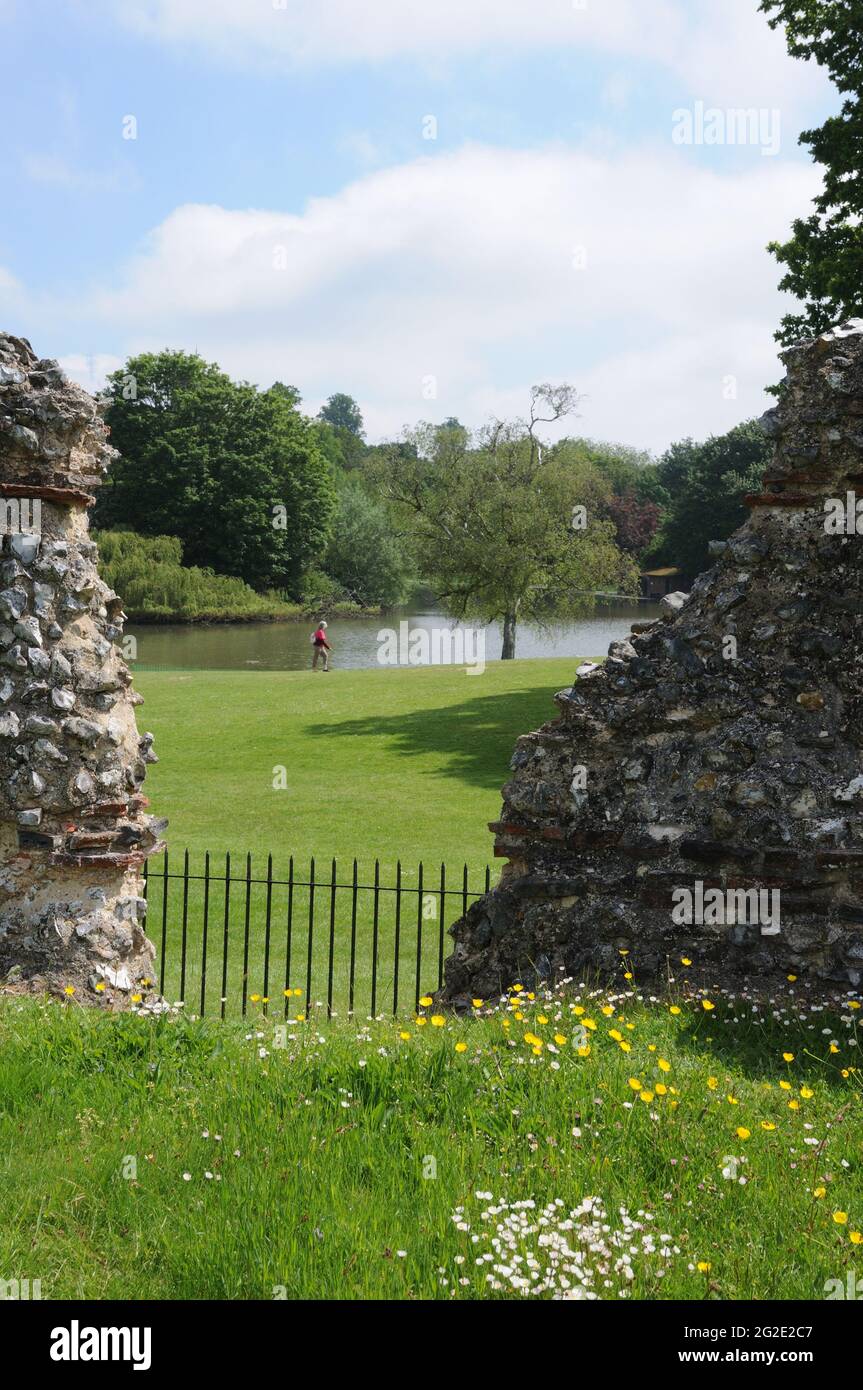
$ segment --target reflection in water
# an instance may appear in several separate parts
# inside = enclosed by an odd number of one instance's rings
[[[195,625],[130,625],[126,631],[137,639],[136,668],[199,669],[300,670],[310,667],[312,650],[309,638],[316,624],[311,619],[300,623],[267,623]],[[545,632],[526,624],[518,629],[517,658],[605,656],[609,643],[628,636],[632,622],[652,619],[660,613],[658,604],[617,601],[597,606],[591,617],[563,623]],[[409,619],[411,629],[432,630],[466,625],[452,624],[440,612],[402,610],[385,616],[330,620],[328,637],[333,647],[332,666],[339,668],[373,668],[379,665],[378,655],[382,645],[377,636],[384,629],[397,631],[401,620]],[[485,631],[485,660],[498,660],[501,648],[500,625],[492,624]]]

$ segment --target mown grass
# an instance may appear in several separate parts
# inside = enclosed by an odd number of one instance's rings
[[[356,930],[355,1001],[366,1012],[372,1004],[375,860],[379,860],[377,1008],[393,998],[396,973],[403,1004],[414,999],[419,911],[424,911],[420,947],[422,987],[437,987],[442,933],[461,913],[465,867],[470,891],[482,891],[488,866],[496,876],[488,822],[500,814],[500,794],[517,736],[556,716],[553,693],[574,678],[572,660],[492,662],[480,677],[454,667],[317,672],[259,672],[141,673],[135,680],[146,700],[138,726],[154,731],[160,762],[151,769],[146,786],[155,813],[169,816],[169,875],[181,872],[186,848],[192,877],[185,907],[187,962],[185,998],[200,1006],[203,945],[205,853],[213,874],[225,876],[225,853],[232,853],[228,967],[225,994],[231,1011],[240,1007],[243,983],[247,854],[252,853],[251,878],[264,881],[270,853],[276,885],[270,894],[271,989],[287,979],[307,989],[309,889],[298,886],[292,899],[290,971],[288,967],[288,873],[292,856],[297,879],[309,880],[311,858],[316,858],[315,927],[311,954],[313,993],[326,1001],[328,990],[332,859],[337,858],[337,883],[351,884],[355,857],[360,885]],[[165,931],[165,988],[172,1000],[180,997],[184,905],[182,881],[162,878],[165,863],[158,857],[150,862],[150,934],[159,946]],[[208,904],[206,1008],[221,1008],[224,948],[225,886],[215,881]],[[352,894],[342,886],[335,894],[334,1001],[341,1010],[349,1005]],[[265,993],[266,886],[258,881],[249,891],[250,948],[247,993]],[[404,889],[417,890],[419,860],[425,863],[424,895],[402,899],[398,972],[395,966],[395,882],[400,861]]]
[[[341,1298],[464,1298],[513,1296],[518,1252],[547,1269],[549,1252],[530,1234],[496,1260],[514,1275],[474,1263],[489,1248],[480,1212],[496,1201],[562,1202],[564,1214],[590,1196],[601,1197],[613,1226],[621,1205],[677,1248],[665,1262],[636,1250],[631,1287],[620,1272],[596,1273],[592,1287],[603,1298],[721,1298],[823,1298],[826,1280],[843,1278],[863,1262],[863,1198],[856,999],[831,1016],[795,1002],[793,986],[770,1008],[711,994],[709,1012],[698,999],[650,1002],[621,982],[626,994],[595,994],[574,984],[567,998],[514,998],[505,1009],[436,1025],[423,1009],[424,1023],[301,1021],[286,1028],[262,1018],[248,1025],[102,1016],[67,1005],[0,1000],[0,1277],[41,1279],[43,1297],[200,1299]],[[451,1219],[461,1206],[470,1232]]]

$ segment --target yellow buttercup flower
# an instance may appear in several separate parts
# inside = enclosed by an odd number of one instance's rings
[[[410,1039],[412,1035],[406,1031],[401,1031],[399,1034],[399,1038],[406,1041]]]
[[[75,987],[71,985],[64,986],[64,994],[67,996],[73,996],[75,992]]]
[[[640,1091],[640,1100],[646,1103],[650,1103],[654,1098],[654,1092],[647,1090]]]
[[[672,1005],[669,1011],[671,1015],[675,1016],[680,1015],[681,1011],[680,1006]]]
[[[630,1076],[628,1083],[630,1088],[636,1091],[641,1091],[643,1088],[643,1082],[640,1080]]]
[[[766,1131],[774,1131],[776,1127],[774,1123],[767,1121],[761,1121],[761,1127]]]
[[[788,1108],[793,1110],[797,1110],[800,1108],[799,1103],[796,1099],[793,1099],[788,1102]]]
[[[782,1053],[783,1059],[786,1063],[790,1063],[794,1061],[794,1054],[789,1052]]]
[[[711,1269],[711,1263],[706,1261],[699,1261],[697,1265],[698,1271],[702,1273],[709,1273]]]
[[[718,1085],[718,1079],[714,1076],[709,1076],[707,1080],[707,1086],[712,1090],[717,1089]]]
[[[848,1218],[847,1212],[843,1211],[833,1211],[832,1218],[836,1224],[843,1225],[847,1224]]]
[[[668,1073],[671,1069],[671,1064],[665,1059],[660,1057],[658,1060],[658,1065],[661,1071]]]
[[[667,1087],[662,1083],[657,1083],[655,1087],[656,1094],[663,1096],[667,1094]]]
[[[711,1011],[715,1008],[715,1004],[708,1000],[702,1000],[702,1008],[706,1011]]]
[[[458,1053],[464,1053],[467,1049],[467,1044],[462,1041],[455,1043],[455,1051]]]
[[[433,1015],[430,1020],[433,1027],[444,1027],[446,1022],[445,1016],[440,1015]]]
[[[685,957],[681,957],[681,963],[686,967],[691,966],[692,962],[689,958]]]
[[[851,1242],[856,1245],[863,1243],[863,1233],[856,1231],[849,1232],[849,1238]]]
[[[564,1046],[567,1040],[565,1036],[559,1033],[554,1035],[554,1041],[557,1046]]]
[[[813,1196],[818,1199],[823,1198],[826,1194],[827,1189],[823,1186],[819,1186],[813,1190]]]
[[[484,1001],[480,999],[472,999],[472,1004],[473,1008],[478,1009],[484,1006],[483,1005]]]
[[[800,1096],[804,1099],[809,1099],[813,1097],[814,1093],[812,1090],[805,1086],[800,1088]]]
[[[737,1137],[743,1141],[748,1140],[751,1136],[750,1130],[744,1126],[739,1126],[736,1131]]]
[[[422,1007],[428,1007],[432,1005],[433,1001],[431,996],[425,995],[420,998],[419,1003]]]

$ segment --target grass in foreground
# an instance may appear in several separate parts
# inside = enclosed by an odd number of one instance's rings
[[[674,1004],[580,988],[535,1000],[517,990],[505,1006],[460,1021],[423,1011],[409,1022],[323,1023],[220,1025],[186,1020],[99,1016],[70,1005],[0,1000],[0,1275],[41,1280],[43,1297],[200,1299],[557,1297],[644,1298],[823,1298],[827,1279],[843,1280],[863,1262],[858,1001],[849,997],[834,1015],[796,1003],[793,992],[760,1010],[745,998],[694,998]]]

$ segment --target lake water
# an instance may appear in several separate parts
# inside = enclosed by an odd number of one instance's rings
[[[309,640],[314,621],[295,623],[266,623],[194,625],[129,625],[126,631],[138,641],[134,669],[199,669],[300,670],[309,667],[312,649]],[[517,658],[605,656],[609,643],[629,635],[632,622],[648,620],[660,614],[659,604],[616,601],[598,605],[591,616],[557,626],[547,633],[527,624],[518,629]],[[400,622],[407,620],[412,634],[419,629],[431,634],[442,629],[465,630],[464,625],[452,624],[439,611],[405,609],[383,617],[332,619],[327,632],[334,650],[330,663],[337,668],[377,668],[381,645],[377,636],[383,628],[398,631]],[[494,623],[485,629],[485,660],[498,660],[501,648],[500,627]]]

